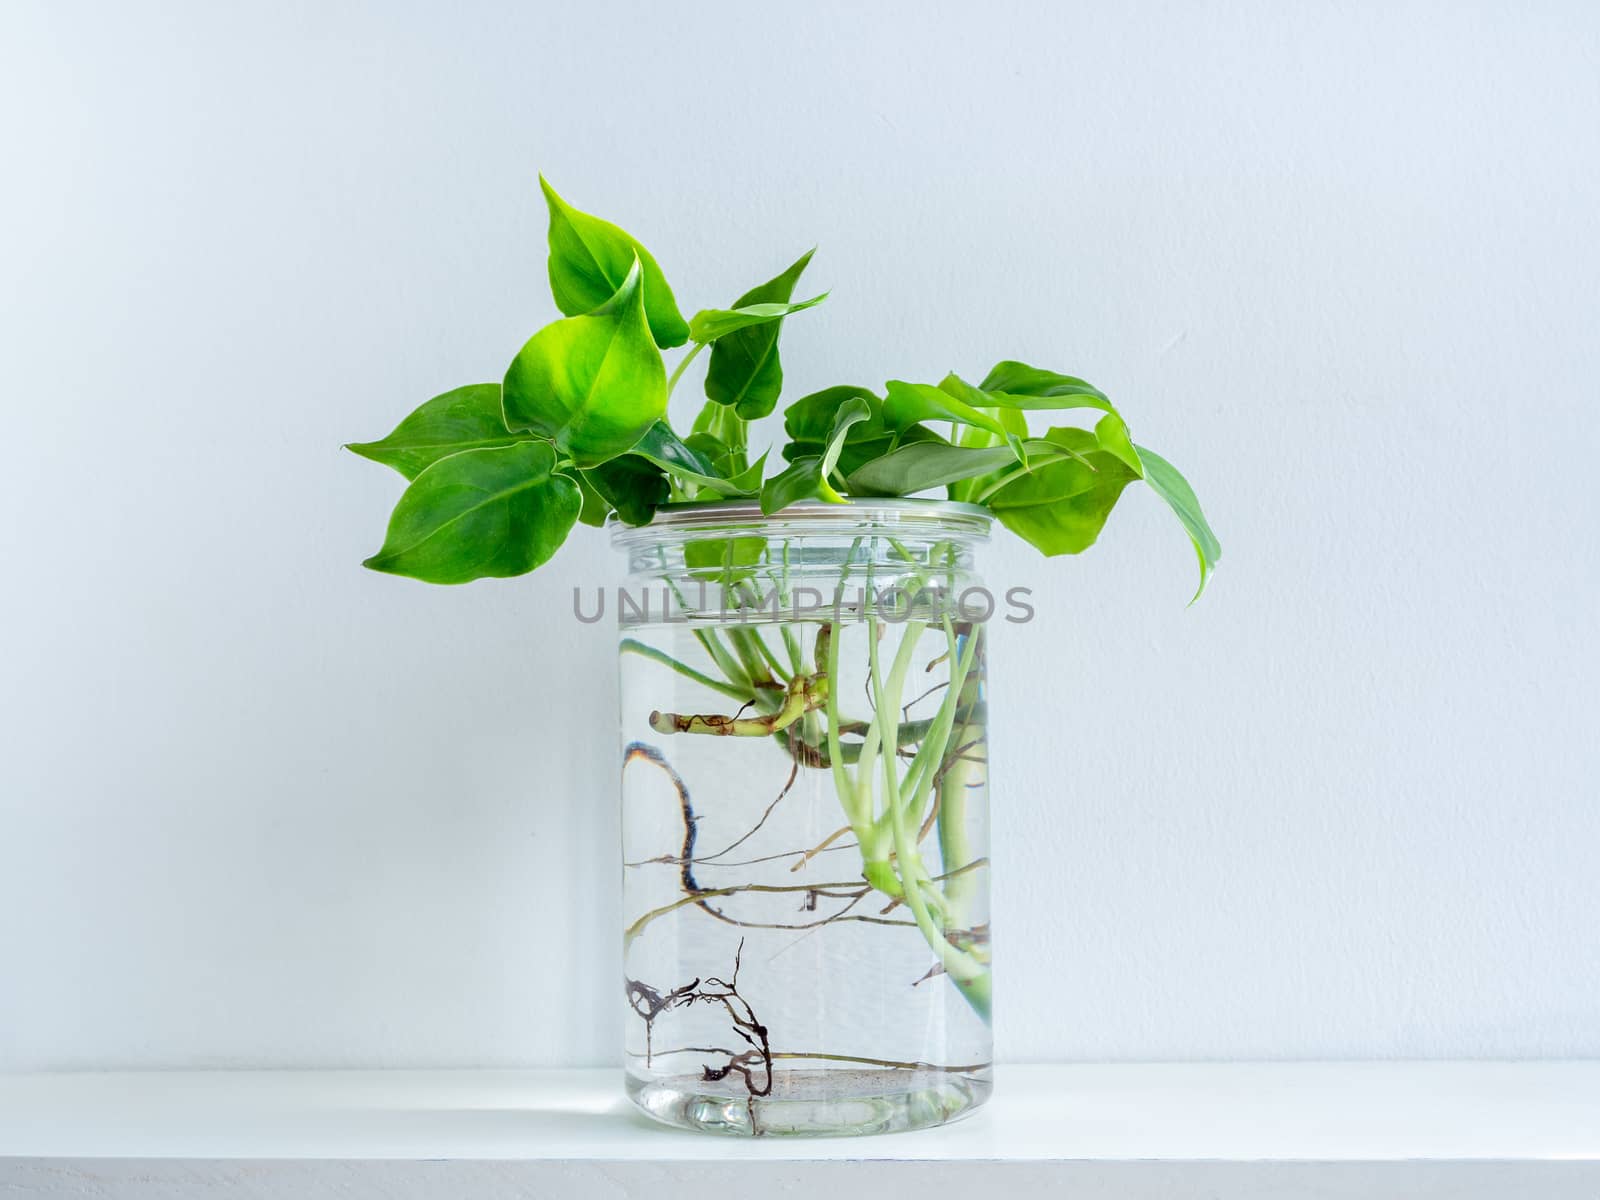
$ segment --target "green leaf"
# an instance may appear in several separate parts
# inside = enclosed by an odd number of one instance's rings
[[[1085,407],[1111,412],[1115,409],[1104,393],[1081,379],[1007,360],[996,364],[978,387],[982,392],[989,393],[994,404],[1024,409],[1058,409]]]
[[[571,478],[555,473],[556,453],[547,441],[524,441],[511,446],[471,449],[441,459],[420,473],[407,489],[394,509],[383,548],[363,564],[372,569],[441,584],[455,584],[486,577],[506,577],[524,574],[550,559],[576,521],[582,504],[579,487]]]
[[[556,321],[535,334],[516,356],[505,377],[503,388],[504,421],[511,430],[527,430],[548,438],[580,467],[593,466],[626,451],[666,412],[666,378],[661,356],[650,336],[643,305],[640,264],[636,261],[614,296],[590,314]]]
[[[852,428],[862,423],[869,422],[873,414],[871,406],[865,398],[855,397],[846,401],[838,408],[828,442],[822,458],[821,472],[825,480],[837,466],[841,450]]]
[[[931,441],[906,443],[887,454],[864,464],[848,476],[848,488],[852,495],[902,496],[949,484],[991,476],[990,483],[1019,471],[1014,451],[1010,446],[967,446]],[[1069,456],[1087,462],[1083,451],[1095,449],[1094,438],[1084,430],[1056,430],[1046,439],[1031,439],[1022,443],[1027,463],[1020,470],[1031,470]],[[980,487],[971,494],[982,494]]]
[[[943,445],[950,444],[941,435],[921,425],[914,425],[900,432],[870,432],[872,422],[868,421],[852,426],[848,432],[838,460],[839,473],[848,477],[868,463],[884,456],[900,446],[928,442]],[[782,449],[782,456],[789,461],[808,456],[820,456],[826,448],[826,434],[820,439],[786,443]],[[867,429],[867,434],[858,440],[857,433]]]
[[[873,410],[865,398],[857,396],[848,399],[838,407],[831,432],[822,454],[795,458],[787,469],[763,485],[760,502],[763,514],[770,515],[801,499],[818,498],[842,504],[844,500],[832,486],[829,480],[837,465],[849,432],[851,428],[870,419]]]
[[[903,445],[889,453],[866,463],[849,474],[847,480],[849,492],[853,495],[882,496],[904,496],[1017,465],[1010,446],[966,447],[937,442],[921,442]]]
[[[760,492],[760,506],[763,513],[769,516],[797,501],[820,497],[833,502],[843,502],[843,498],[838,495],[827,482],[821,468],[823,458],[819,455],[796,458],[784,471],[765,482]]]
[[[1011,447],[1019,462],[1025,462],[1024,455],[1019,448],[1020,442],[1028,437],[1027,421],[1021,412],[1005,404],[1007,397],[991,395],[973,386],[951,372],[939,385],[939,390],[966,406],[994,419],[1002,430],[1002,439]],[[960,446],[969,447],[984,447],[990,445],[992,440],[987,429],[969,427],[958,438]],[[956,494],[953,498],[966,498]]]
[[[948,374],[938,385],[939,390],[973,408],[981,410],[998,407],[989,395],[981,389],[974,386],[953,372]]]
[[[713,401],[707,400],[702,406],[691,428],[691,434],[711,432],[725,410]]]
[[[827,292],[807,300],[793,303],[757,303],[724,310],[713,309],[699,311],[690,319],[689,336],[692,342],[709,344],[739,330],[774,322],[794,313],[816,306],[827,298]]]
[[[743,470],[730,475],[724,480],[719,479],[715,484],[706,485],[719,494],[725,496],[747,497],[756,495],[760,489],[769,451],[763,451],[760,457]]]
[[[1093,435],[1084,430],[1056,429],[1045,439],[1081,453],[1084,458],[1068,457],[1018,475],[988,497],[987,504],[1003,524],[1049,556],[1080,553],[1094,543],[1123,490],[1137,477],[1118,457],[1098,448]]]
[[[466,385],[425,401],[381,441],[347,444],[346,449],[395,469],[409,480],[441,458],[470,449],[509,445],[527,438],[506,429],[501,406],[501,386],[497,383]]]
[[[1211,573],[1220,561],[1221,553],[1220,543],[1208,525],[1193,489],[1179,471],[1148,447],[1135,447],[1144,465],[1146,482],[1169,505],[1189,534],[1199,562],[1200,582],[1191,604],[1203,593]]]
[[[715,477],[726,484],[726,488],[713,488],[720,493],[726,494],[727,488],[737,489],[739,495],[752,496],[759,492],[767,456],[766,451],[753,463],[745,465],[743,454],[712,434],[702,432],[691,435],[684,443],[710,462]]]
[[[1097,422],[1095,429],[1096,439],[1100,447],[1117,458],[1126,465],[1138,476],[1144,478],[1145,471],[1137,450],[1132,443],[1125,422],[1117,413],[1108,413]]]
[[[1004,440],[1008,437],[1007,430],[994,418],[938,387],[892,380],[887,383],[884,416],[886,423],[897,429],[904,429],[915,423],[926,421],[948,421],[984,430]]]
[[[697,431],[684,440],[686,445],[696,452],[709,463],[715,475],[730,479],[744,469],[738,463],[737,453],[721,438],[709,432]]]
[[[1015,408],[1007,407],[998,407],[995,416],[1008,433],[1025,440],[1030,436],[1027,420],[1023,412]]]
[[[839,385],[808,394],[787,407],[784,413],[785,430],[791,441],[825,443],[832,430],[839,407],[851,399],[859,397],[868,403],[870,414],[868,421],[851,425],[849,439],[855,441],[883,434],[882,401],[869,389],[851,385]]]
[[[715,467],[709,460],[679,439],[665,420],[654,422],[632,448],[632,452],[648,459],[668,471],[691,478],[697,476],[715,477]]]
[[[562,473],[573,479],[579,488],[581,504],[577,522],[590,527],[602,527],[612,511],[612,505],[597,491],[585,472],[571,467],[568,471]]]
[[[781,391],[782,369],[777,346],[783,321],[779,319],[737,330],[718,339],[713,345],[705,381],[706,396],[717,403],[734,408],[740,417],[750,421],[765,416],[773,411]],[[764,304],[785,304],[790,301],[796,283],[815,251],[808,251],[784,272],[744,294],[733,304],[735,309]]]
[[[646,525],[653,517],[657,508],[668,501],[671,486],[661,469],[641,456],[629,453],[610,460],[582,473],[592,487],[625,524]]]
[[[896,446],[896,437],[892,434],[882,434],[859,441],[847,437],[841,449],[838,461],[838,471],[847,477],[867,463],[881,457],[891,451]],[[798,443],[792,442],[783,445],[781,452],[783,458],[790,462],[803,457],[820,457],[826,448],[826,441],[807,441]]]
[[[586,314],[601,306],[620,289],[636,258],[642,266],[644,307],[655,344],[665,349],[685,343],[689,333],[671,290],[654,258],[638,241],[615,225],[580,211],[567,204],[541,175],[539,180],[549,208],[549,279],[557,308],[568,317]]]
[[[734,479],[723,478],[717,474],[715,466],[703,456],[683,442],[664,421],[657,421],[631,449],[631,453],[646,459],[677,477],[709,489],[726,498],[743,498],[755,495],[760,487],[760,473],[764,466],[764,458]]]

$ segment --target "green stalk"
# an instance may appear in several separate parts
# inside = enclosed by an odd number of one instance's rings
[[[882,734],[882,723],[874,716],[863,739],[853,790],[853,807],[861,824],[856,831],[863,858],[863,874],[868,881],[891,897],[898,897],[901,887],[886,859],[881,826],[877,823],[873,781],[877,770],[877,761]],[[865,625],[868,649],[870,684],[874,698],[881,695],[878,646],[879,628],[875,617]]]
[[[966,828],[966,788],[970,765],[961,759],[949,766],[941,780],[938,801],[939,809],[936,826],[943,872],[948,875],[957,866],[971,861],[972,856]],[[965,927],[976,880],[968,872],[947,880],[943,888],[947,912],[953,925]]]
[[[730,627],[724,631],[754,689],[758,691],[767,690],[776,682],[761,652],[766,647],[757,647],[758,638],[752,638],[754,631],[746,627]]]
[[[963,749],[971,723],[968,719],[957,726],[952,747],[958,758],[943,767],[936,804],[938,815],[936,823],[942,870],[947,874],[972,860],[972,854],[966,824],[966,783],[971,767],[964,757]],[[965,925],[975,886],[975,879],[965,872],[960,875],[948,878],[943,888],[947,907],[954,925]],[[947,651],[953,663],[957,659],[957,641],[953,627],[947,616],[945,623]],[[958,704],[970,712],[978,699],[974,695],[959,695]],[[981,629],[974,628],[969,635],[969,649],[982,636]],[[964,677],[960,692],[977,691],[970,680]]]
[[[684,371],[705,347],[705,343],[695,343],[679,362],[668,381],[667,394],[670,397]]]
[[[959,704],[967,669],[970,665],[971,641],[968,656],[958,656],[955,652],[953,632],[946,617],[949,668],[950,676],[945,694],[908,772],[908,777],[914,773],[918,781],[915,811],[919,814],[925,810],[937,766],[948,749],[951,730]]]
[[[748,424],[732,406],[719,406],[718,435],[734,454],[736,469],[741,470],[748,468],[747,441]]]
[[[714,630],[696,629],[694,635],[712,661],[728,680],[747,698],[754,695],[753,681],[746,676],[723,647]],[[686,614],[691,610],[674,580],[668,574],[665,549],[658,549],[658,558],[662,577],[673,593],[681,610]]]
[[[750,702],[753,698],[751,692],[713,678],[700,672],[667,654],[636,639],[628,638],[620,642],[620,652],[634,653],[668,667],[686,678],[741,702]]]
[[[915,842],[916,829],[908,828],[906,817],[908,806],[901,803],[893,755],[886,755],[883,766],[886,809],[895,850],[895,860],[905,902],[911,910],[920,932],[956,986],[985,1020],[989,1015],[988,967],[949,942],[922,889],[931,883]],[[877,721],[884,726],[895,724],[905,669],[911,656],[906,647],[913,647],[922,629],[908,621],[901,649],[884,688],[878,692]],[[950,723],[946,720],[940,733],[948,739]],[[963,655],[964,660],[970,664],[970,655]]]
[[[780,620],[779,629],[794,674],[808,673],[803,651],[789,621]],[[790,604],[789,571],[790,542],[786,539],[783,544],[781,571],[778,584],[780,611],[788,611]]]
[[[825,736],[836,793],[847,818],[854,828],[859,824],[858,810],[854,802],[855,792],[845,765],[839,736],[840,716],[838,705],[839,680],[838,675],[840,630],[832,625],[824,625],[818,635],[819,644],[817,657],[827,676],[828,691],[825,703]],[[858,841],[861,832],[857,827]],[[821,644],[826,636],[826,645]]]
[[[714,630],[695,630],[695,636],[720,671],[736,686],[742,684],[752,696],[759,690],[754,687],[754,681],[748,677],[733,655],[724,647]]]
[[[791,672],[769,647],[759,628],[749,625],[743,625],[741,629],[748,634],[750,643],[771,668],[779,680],[786,680],[792,674],[802,673],[797,670]],[[739,585],[737,592],[742,600],[759,602],[760,596],[754,586],[747,581]],[[781,627],[787,632],[787,627],[781,621],[782,604],[780,595],[778,619]]]

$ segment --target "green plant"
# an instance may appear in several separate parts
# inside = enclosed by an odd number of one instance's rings
[[[349,444],[353,452],[393,467],[409,480],[380,549],[365,566],[438,584],[524,574],[548,560],[578,522],[599,527],[612,514],[630,524],[644,524],[664,502],[754,498],[769,515],[798,500],[912,496],[942,489],[949,498],[986,506],[1003,525],[1048,555],[1077,554],[1093,544],[1126,486],[1143,480],[1173,509],[1192,541],[1199,563],[1199,598],[1221,551],[1184,476],[1163,458],[1131,440],[1126,422],[1105,394],[1082,379],[1002,360],[976,385],[952,373],[936,384],[890,380],[881,396],[867,387],[835,386],[802,397],[784,411],[783,469],[767,474],[765,457],[749,460],[749,424],[774,412],[784,382],[778,344],[784,319],[823,302],[826,293],[796,302],[794,292],[812,252],[724,308],[702,310],[686,321],[654,256],[620,227],[572,208],[541,178],[549,213],[549,282],[562,317],[535,333],[514,357],[501,382],[458,387],[422,404],[381,441]],[[690,363],[709,347],[704,406],[686,437],[671,429],[666,404]],[[1059,425],[1036,437],[1028,428],[1027,411],[1092,413],[1092,426]],[[669,378],[661,351],[686,345]]]
[[[1127,424],[1106,395],[1083,380],[1006,359],[975,384],[952,373],[936,384],[890,380],[882,390],[839,385],[808,394],[785,408],[781,469],[749,456],[749,424],[775,412],[784,379],[778,345],[783,322],[827,297],[793,298],[811,252],[725,308],[701,310],[686,321],[656,260],[629,233],[571,207],[541,180],[549,211],[549,280],[561,318],[535,333],[514,357],[501,382],[463,386],[427,401],[382,440],[348,447],[409,479],[371,568],[439,584],[520,575],[548,561],[576,524],[647,523],[664,503],[753,499],[768,516],[801,499],[839,502],[930,493],[985,507],[1006,527],[1048,555],[1078,554],[1094,543],[1125,488],[1142,480],[1170,506],[1189,535],[1199,562],[1199,597],[1221,554],[1189,483],[1163,457],[1131,440]],[[940,970],[985,1019],[990,1005],[987,942],[967,921],[974,871],[986,864],[968,851],[962,815],[973,764],[986,738],[982,693],[983,629],[942,614],[913,614],[893,651],[877,615],[863,612],[869,705],[865,718],[846,713],[838,685],[843,630],[824,617],[778,627],[784,643],[775,650],[757,626],[697,629],[699,667],[631,637],[622,648],[651,659],[730,703],[724,714],[653,712],[649,726],[662,736],[703,734],[771,738],[801,767],[829,772],[861,859],[860,885],[909,910]],[[761,538],[734,538],[688,546],[685,566],[738,596],[765,546]],[[935,715],[912,721],[904,692],[922,636],[933,639],[945,676]],[[709,347],[705,403],[687,435],[670,427],[666,405],[687,367]],[[915,592],[954,563],[953,550],[939,546],[919,557],[897,547],[899,580]],[[641,915],[627,930],[630,942],[658,917],[734,889],[702,889],[685,868],[682,902]],[[1087,422],[1030,431],[1028,412],[1087,414]],[[942,871],[924,864],[922,843],[935,836]],[[669,376],[661,351],[686,345]]]

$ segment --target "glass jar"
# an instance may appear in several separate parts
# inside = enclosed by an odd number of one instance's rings
[[[987,1100],[992,1084],[986,705],[986,630],[997,606],[973,570],[973,548],[987,539],[991,514],[974,506],[926,500],[796,504],[769,518],[748,502],[664,507],[646,527],[614,526],[613,543],[628,554],[629,581],[616,595],[620,632],[626,1088],[643,1111],[671,1125],[732,1134],[861,1134],[951,1122]]]

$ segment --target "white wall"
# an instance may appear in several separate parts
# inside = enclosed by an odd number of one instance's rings
[[[997,646],[1000,1050],[1005,1059],[1600,1055],[1600,776],[1595,689],[1600,350],[1600,8],[1590,4],[859,4],[477,6],[8,4],[0,17],[3,468],[0,491],[0,1066],[610,1063],[617,1029],[614,686],[609,635],[569,619],[572,583],[614,580],[619,564],[599,536],[583,537],[536,578],[442,590],[366,573],[399,481],[340,450],[446,386],[496,377],[525,335],[549,318],[536,169],[652,246],[688,307],[724,301],[818,242],[812,280],[834,297],[785,331],[792,395],[830,382],[974,371],[1007,354],[1086,374],[1120,399],[1144,439],[1190,471],[1227,549],[1213,593],[1190,611],[1191,551],[1153,496],[1131,493],[1102,545],[1080,560],[1044,561],[1008,542],[989,556],[990,578],[1035,587],[1041,618]]]

